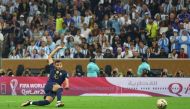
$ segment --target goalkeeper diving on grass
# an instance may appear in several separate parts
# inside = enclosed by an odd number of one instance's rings
[[[25,106],[34,105],[40,106],[49,105],[55,98],[57,95],[57,102],[56,107],[63,107],[64,105],[65,104],[61,101],[63,89],[62,86],[63,81],[65,83],[64,87],[66,90],[69,89],[69,85],[68,74],[65,70],[64,72],[61,61],[58,61],[60,60],[54,62],[52,57],[53,57],[56,52],[63,48],[63,46],[58,46],[57,48],[52,51],[48,57],[48,60],[50,68],[50,74],[49,79],[46,84],[44,90],[45,91],[44,100],[37,101],[33,101],[29,100],[21,104],[21,106]]]

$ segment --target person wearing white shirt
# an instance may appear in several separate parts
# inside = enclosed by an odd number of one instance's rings
[[[73,18],[74,22],[76,28],[80,28],[81,22],[81,17],[78,12],[78,10],[74,10],[74,14]]]
[[[14,49],[10,52],[9,57],[9,59],[19,59],[20,57],[17,53],[15,49]]]
[[[125,58],[132,58],[133,57],[133,53],[132,52],[129,48],[130,47],[125,47],[125,51],[121,53],[121,56]]]
[[[174,49],[178,51],[177,48],[178,50],[178,46],[177,42],[179,37],[178,34],[178,30],[174,29],[173,32],[174,36],[170,36],[170,40],[169,38],[171,45],[171,51]]]
[[[60,39],[56,41],[56,45],[61,45],[62,42],[65,43],[67,42],[67,40],[64,34],[61,34],[60,37]]]
[[[131,24],[131,20],[128,15],[125,15],[124,19],[125,17],[125,25],[130,25]]]
[[[81,34],[83,34],[83,37],[87,39],[88,39],[89,35],[91,32],[92,31],[88,28],[86,23],[84,23],[83,26],[83,28],[81,28]]]
[[[13,2],[9,4],[11,5],[9,8],[9,13],[12,14],[16,11],[15,8],[16,8]]]
[[[0,4],[0,15],[2,15],[2,13],[6,11],[6,7],[4,5]]]
[[[65,48],[63,48],[59,50],[54,56],[54,58],[60,59],[58,58],[64,58]]]
[[[74,43],[81,44],[81,39],[82,37],[80,28],[79,30],[78,28],[77,33],[74,37]]]
[[[123,14],[119,14],[119,16],[118,21],[119,21],[121,25],[125,25],[125,18]]]
[[[126,3],[123,7],[123,8],[128,15],[130,13],[131,5],[130,7],[129,3]]]
[[[40,54],[39,56],[37,49],[33,49],[31,56],[31,58],[36,59],[40,58]]]
[[[148,47],[149,46],[144,45],[144,43],[143,42],[139,42],[139,51],[140,55],[141,55],[145,54]]]
[[[40,49],[35,45],[35,41],[31,41],[30,46],[27,47],[27,52],[28,50],[31,55],[33,50],[34,49],[38,49],[36,50]]]
[[[50,53],[50,51],[48,47],[47,48],[47,43],[45,41],[41,41],[40,51],[42,48],[48,56]]]
[[[47,36],[47,48],[48,46],[51,53],[55,48],[56,45],[55,44],[52,40],[51,36]]]
[[[190,23],[188,18],[185,18],[183,25],[184,23],[184,29],[188,30],[190,33]]]
[[[117,49],[117,59],[119,59],[123,58],[122,52],[122,48],[120,47],[118,48]]]
[[[96,49],[95,58],[96,59],[103,59],[103,55],[100,49],[98,49],[97,51]]]
[[[177,55],[176,49],[173,49],[171,53],[169,53],[168,58],[175,59],[179,58],[178,57],[178,53]]]
[[[89,11],[87,11],[85,12],[84,23],[88,24],[86,25],[89,26],[90,19],[93,17],[89,14]]]
[[[40,49],[39,56],[39,58],[46,59],[48,59],[48,55],[46,53],[44,49]]]

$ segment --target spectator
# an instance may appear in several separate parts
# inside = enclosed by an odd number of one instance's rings
[[[32,54],[32,52],[34,49],[38,50],[39,48],[35,45],[35,41],[33,39],[30,43],[30,46],[27,47],[27,52],[28,50],[29,54]]]
[[[121,71],[120,73],[118,68],[114,68],[112,72],[112,77],[123,77],[122,73]]]
[[[40,74],[37,76],[42,77],[48,76],[47,75],[47,74],[44,69],[41,69]]]
[[[149,23],[146,25],[146,29],[148,38],[148,42],[149,44],[147,45],[151,45],[150,44],[151,41],[155,41],[157,37],[158,33],[158,25],[155,23],[154,23],[152,19],[149,19]]]
[[[122,48],[117,48],[117,56],[116,54],[117,59],[119,59],[123,58],[122,52]]]
[[[164,68],[162,72],[161,73],[160,77],[168,77],[168,69]]]
[[[96,52],[95,59],[103,59],[103,55],[101,50],[99,49],[97,49]]]
[[[33,49],[31,56],[31,58],[36,59],[41,57],[39,55],[37,49]]]
[[[76,49],[76,53],[74,54],[74,58],[84,58],[84,54],[82,52],[81,47],[77,46]]]
[[[173,49],[171,53],[169,53],[168,58],[175,59],[179,58],[178,57],[178,53],[177,55],[176,49]]]
[[[142,56],[145,57],[150,58],[154,58],[155,56],[155,54],[153,53],[151,48],[147,48],[146,51],[146,53]]]
[[[178,40],[179,36],[178,35],[178,30],[174,29],[173,32],[174,36],[170,36],[171,50],[171,52],[174,48],[176,51],[179,51],[179,47]]]
[[[81,31],[82,30],[78,29],[76,35],[74,37],[74,43],[79,44],[81,44],[82,34],[81,35]]]
[[[104,54],[103,58],[114,58],[114,55],[113,57],[112,53],[110,49],[106,49],[105,53]]]
[[[111,23],[107,14],[106,15],[105,13],[104,18],[101,23],[101,27],[106,29],[111,27]]]
[[[167,39],[165,32],[164,34],[163,32],[159,40],[158,41],[158,46],[161,48],[159,49],[164,48],[164,52],[168,53],[169,51],[169,47],[168,49],[169,43],[168,37]]]
[[[9,59],[17,59],[21,58],[15,49],[13,49],[11,53],[9,55]]]
[[[90,61],[87,66],[87,77],[98,77],[99,73],[99,69],[100,70],[97,64],[96,63],[94,58],[91,58]]]
[[[69,49],[67,49],[69,48],[65,49],[64,54],[64,58],[73,58],[73,55],[71,54]]]
[[[185,52],[184,54],[184,48],[181,48],[179,53],[178,58],[188,58],[188,56]]]
[[[60,12],[57,13],[56,22],[56,31],[60,31],[63,27],[62,28],[63,25],[62,24],[64,21],[62,17]]]
[[[68,29],[71,33],[72,36],[75,36],[77,32],[78,29],[74,26],[74,22],[71,22]]]
[[[150,65],[149,65],[146,57],[143,57],[141,61],[143,62],[139,66],[137,71],[137,76],[141,77],[140,76],[143,76],[144,73],[146,73],[147,71],[150,71]],[[147,75],[147,74],[146,75]],[[145,75],[144,76],[145,76]]]
[[[123,58],[132,58],[133,57],[133,53],[132,52],[129,48],[130,47],[125,47],[125,51],[123,53]]]
[[[185,53],[189,56],[187,57],[190,57],[190,36],[187,30],[183,30],[182,29],[181,34],[178,39],[179,41],[178,42],[180,46],[180,48],[183,48]]]
[[[118,16],[116,15],[111,16],[113,17],[111,21],[112,27],[113,29],[114,27],[116,35],[119,35],[120,33],[120,27],[121,25],[119,21],[118,20]]]
[[[85,23],[84,23],[82,28],[81,29],[81,33],[84,38],[88,39],[89,35],[90,35],[91,31],[88,27],[89,26]]]
[[[22,75],[23,76],[27,77],[32,76],[30,69],[26,68],[28,69],[25,69]]]
[[[158,56],[158,58],[167,58],[168,56],[168,54],[166,53],[164,48],[162,48],[161,47],[160,52]]]
[[[12,69],[7,69],[6,75],[10,77],[14,77],[14,71],[13,73]]]
[[[132,69],[128,69],[128,71],[126,73],[125,77],[134,77],[134,74]]]
[[[55,42],[53,42],[51,36],[47,36],[47,46],[49,49],[51,53],[55,48],[56,44],[55,46]]]
[[[74,10],[74,16],[71,18],[75,21],[74,22],[76,28],[80,28],[81,24],[81,19],[80,12],[78,10]]]
[[[2,69],[0,69],[0,77],[6,76],[5,75],[5,71]]]
[[[180,70],[176,72],[175,77],[184,77],[183,72],[184,71]]]
[[[139,42],[139,52],[141,56],[146,53],[146,51],[148,47],[148,46],[145,45],[144,42]]]
[[[85,75],[85,71],[84,73],[81,65],[77,65],[75,69],[74,76],[75,77],[84,77]]]
[[[106,73],[104,72],[103,68],[100,68],[100,72],[99,77],[107,77]]]
[[[41,46],[39,48],[41,51],[43,49],[46,54],[49,55],[50,53],[50,51],[48,47],[47,46],[47,42],[44,40],[41,41]]]
[[[40,49],[39,54],[39,58],[46,59],[48,59],[48,53],[47,55],[44,49]]]

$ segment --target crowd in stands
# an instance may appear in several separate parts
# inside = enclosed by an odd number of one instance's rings
[[[49,53],[58,45],[65,45],[65,48],[61,49],[53,58],[88,58],[95,57],[96,59],[105,58],[139,58],[145,56],[149,58],[169,58],[173,59],[190,57],[190,0],[0,0],[0,30],[5,39],[3,43],[3,58],[17,59],[24,58],[29,59],[38,58],[47,59]]]

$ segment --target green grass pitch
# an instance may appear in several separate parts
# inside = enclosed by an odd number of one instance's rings
[[[63,96],[62,99],[65,104],[65,106],[60,108],[69,109],[157,109],[156,104],[157,99],[162,98],[166,99],[168,103],[168,105],[167,109],[190,109],[190,98],[174,97],[121,97],[109,96],[111,97],[105,96]],[[40,100],[44,97],[42,96],[0,96],[0,109],[56,109],[55,105],[56,101],[56,98],[50,105],[46,106],[36,106],[20,107],[20,105],[23,101],[30,100]]]

